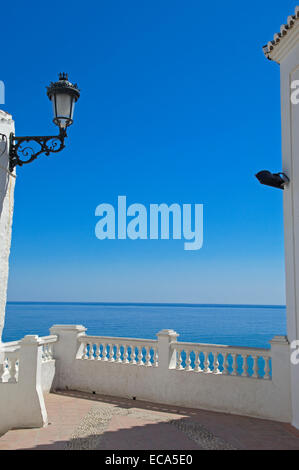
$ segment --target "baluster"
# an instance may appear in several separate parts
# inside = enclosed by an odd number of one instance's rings
[[[83,352],[82,359],[88,359],[88,347],[87,349],[88,343],[86,342],[85,341],[84,346]]]
[[[101,360],[100,353],[101,353],[100,346],[101,344],[97,342],[96,344],[95,342],[95,359],[97,360]]]
[[[210,367],[209,352],[205,352],[204,355],[205,359],[204,360],[204,372],[207,373],[211,373]]]
[[[265,372],[264,379],[269,380],[271,380],[270,371],[270,357],[266,357],[265,360]]]
[[[16,372],[15,376],[16,382],[18,382],[19,370],[19,360],[17,357],[15,365]]]
[[[236,353],[231,353],[232,359],[233,359],[232,362],[232,371],[231,375],[233,376],[237,376],[237,363],[236,359],[237,357]]]
[[[42,345],[42,362],[45,362],[46,358],[45,357],[45,345]]]
[[[191,356],[191,351],[186,351],[186,362],[185,371],[189,371],[192,370],[191,363],[191,359],[190,354]]]
[[[125,364],[129,363],[128,356],[128,346],[126,345],[124,345],[124,352],[123,359],[123,363],[127,363]]]
[[[1,384],[3,380],[2,378],[4,374],[5,368],[5,363],[3,360],[3,363],[0,363],[0,382]]]
[[[214,355],[214,368],[213,373],[216,374],[216,375],[221,373],[219,369],[219,362],[218,355],[219,357],[219,352],[215,352]]]
[[[43,362],[46,362],[47,360],[47,346],[45,343],[42,347],[42,358]]]
[[[180,350],[177,350],[177,364],[176,368],[177,370],[181,370],[183,369],[182,362],[182,350],[178,349]]]
[[[130,346],[131,351],[130,360],[130,364],[136,364],[136,355],[135,346],[131,345]]]
[[[146,349],[146,363],[145,365],[149,367],[152,366],[151,361],[151,348],[149,345]]]
[[[258,373],[258,357],[256,356],[252,356],[253,362],[253,373],[252,378],[259,378]]]
[[[197,351],[195,353],[195,366],[194,371],[196,372],[200,372],[202,371],[200,365],[200,353],[201,352]]]
[[[45,363],[48,359],[48,357],[47,344],[44,344],[42,350],[42,358]]]
[[[223,355],[223,369],[222,374],[225,375],[229,375],[228,366],[228,353],[226,352],[221,354]]]
[[[248,367],[247,362],[247,357],[249,357],[245,354],[246,355],[241,355],[243,363],[242,361],[242,371],[240,375],[243,377],[247,377],[247,371]]]
[[[158,350],[155,346],[154,351],[154,357],[153,355],[154,362],[154,366],[157,367],[158,367]]]
[[[91,343],[93,342],[89,343],[89,360],[93,360],[94,358],[94,354],[93,343]]]
[[[137,354],[138,363],[136,364],[140,365],[143,365],[143,353],[142,349],[143,350],[142,346],[139,346],[138,349],[138,356]]]
[[[16,365],[17,359],[15,358],[10,358],[9,361],[9,376],[8,383],[16,383],[16,374],[17,370],[16,369]]]
[[[53,344],[51,343],[52,344],[48,344],[49,360],[52,360],[53,358]]]
[[[5,382],[7,382],[9,377],[9,362],[8,357],[5,357],[3,364],[4,370],[4,375],[2,376],[2,380]]]
[[[107,352],[107,345],[108,344],[104,343],[102,345],[103,349],[102,350],[102,361],[108,361]]]
[[[114,355],[114,344],[110,343],[112,344],[109,344],[109,362],[115,362]]]
[[[271,380],[270,370],[271,372],[270,365],[271,359],[270,357],[266,357],[264,358],[265,362],[264,371],[265,372],[264,377],[265,380]]]
[[[243,369],[243,374],[241,374],[247,377],[250,377],[249,370],[249,363],[248,358],[249,360],[250,354],[249,356],[248,354],[244,356]]]
[[[116,357],[115,362],[120,363],[122,362],[121,358],[121,354],[120,347],[121,345],[116,344],[115,347],[116,345]]]

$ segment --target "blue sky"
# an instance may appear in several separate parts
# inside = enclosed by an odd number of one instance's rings
[[[245,5],[236,0],[228,3],[193,0],[112,1],[60,2],[54,0],[49,7],[38,1],[6,3],[0,16],[13,20],[2,22],[1,31],[6,40],[0,75],[6,86],[6,105],[1,107],[14,115],[17,135],[44,135],[53,133],[52,112],[44,87],[62,71],[68,72],[71,80],[79,83],[81,96],[75,111],[75,123],[70,129],[66,149],[56,156],[42,157],[38,161],[18,169],[8,296],[9,300],[60,301],[97,301],[280,304],[285,302],[284,285],[282,192],[259,185],[253,174],[262,169],[281,170],[279,66],[266,60],[261,49],[294,11],[296,1],[253,1]],[[95,236],[95,207],[102,202],[116,204],[118,195],[126,195],[129,203],[193,203],[204,204],[204,245],[200,251],[183,251],[183,241],[163,240],[98,240]]]

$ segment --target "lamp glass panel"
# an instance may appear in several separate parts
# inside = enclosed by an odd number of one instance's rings
[[[72,101],[73,99],[71,95],[67,94],[57,93],[54,97],[54,94],[52,97],[54,116],[58,121],[59,119],[60,127],[62,127],[63,128],[67,126],[68,120],[68,119],[72,118],[71,113],[72,115]]]
[[[75,106],[75,98],[71,98],[72,102],[71,113],[70,118],[73,119],[74,110]]]

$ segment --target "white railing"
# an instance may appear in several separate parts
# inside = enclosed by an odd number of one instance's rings
[[[181,342],[177,340],[179,335],[173,330],[162,330],[157,333],[157,340],[86,335],[86,328],[82,325],[55,325],[49,330],[59,338],[54,345],[54,357],[60,364],[55,370],[54,390],[67,389],[144,400],[151,402],[233,413],[250,416],[286,421],[290,420],[291,406],[289,388],[290,364],[290,346],[286,337],[277,336],[270,341],[270,349],[255,348]]]
[[[142,366],[152,366],[156,367],[158,364],[158,356],[157,341],[153,340],[126,338],[91,336],[82,336],[77,339],[83,345],[77,357],[78,359],[87,360],[95,360],[116,363],[128,364]]]
[[[20,341],[16,341],[4,343],[1,346],[1,352],[3,356],[0,365],[0,383],[17,383],[18,381],[21,340]],[[57,340],[57,335],[50,335],[52,336],[39,337],[39,344],[42,348],[42,362],[53,360],[53,345]]]
[[[219,345],[179,342],[174,341],[169,344],[170,352],[176,352],[176,360],[175,369],[185,371],[202,372],[206,374],[211,374],[255,378],[271,380],[272,367],[271,362],[270,350],[258,348],[238,347]],[[105,361],[111,363],[132,364],[142,366],[158,366],[158,349],[157,341],[144,339],[88,336],[84,335],[78,338],[80,344],[84,346],[79,349],[76,359]]]
[[[53,345],[57,340],[57,336],[55,335],[48,335],[50,336],[45,336],[40,338],[40,342],[39,343],[42,347],[42,362],[46,362],[52,360],[53,360]]]
[[[272,367],[270,354],[270,350],[258,348],[237,347],[221,345],[191,343],[179,342],[172,342],[170,345],[172,352],[176,351],[176,370],[191,371],[201,373],[255,378],[271,380],[272,372]]]
[[[0,434],[12,428],[35,427],[43,427],[47,422],[47,414],[43,397],[43,392],[49,392],[51,388],[55,373],[55,364],[52,347],[59,337],[55,335],[40,337],[37,335],[26,335],[21,340],[7,343],[0,343]]]
[[[1,353],[3,353],[3,359],[0,365],[0,383],[15,383],[18,381],[19,361],[19,356],[20,344],[18,340],[13,342],[5,343],[1,349]]]

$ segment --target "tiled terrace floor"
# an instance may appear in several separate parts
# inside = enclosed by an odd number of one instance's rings
[[[50,425],[41,429],[11,430],[0,438],[0,450],[31,449],[41,450],[72,449],[135,450],[181,450],[204,449],[299,449],[299,431],[287,424],[220,413],[162,405],[144,402],[69,391],[49,394],[45,397]]]

